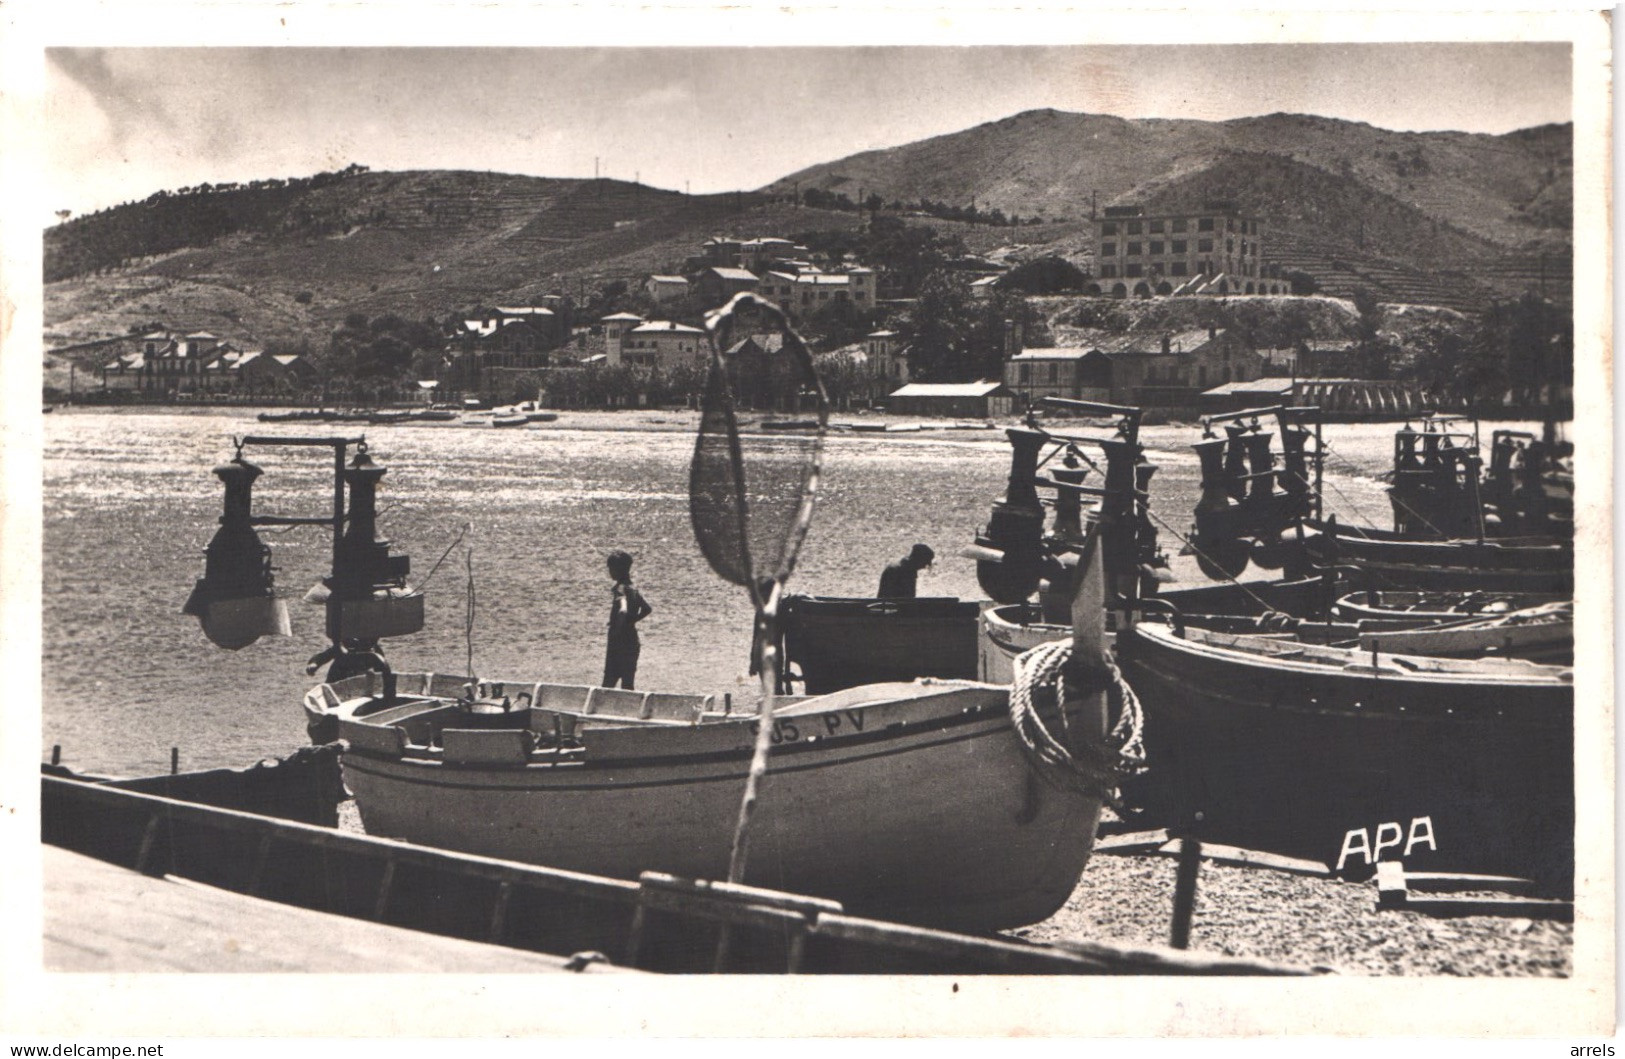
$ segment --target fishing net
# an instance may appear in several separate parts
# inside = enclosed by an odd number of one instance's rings
[[[748,589],[759,606],[764,580],[781,584],[789,577],[810,524],[828,415],[828,402],[807,346],[775,303],[742,293],[707,319],[712,347],[699,433],[690,472],[690,512],[697,543],[711,566],[724,579]],[[741,406],[745,406],[748,428],[742,432]]]
[[[707,317],[711,353],[700,427],[690,473],[690,512],[697,543],[716,574],[749,591],[756,616],[762,700],[754,749],[731,849],[727,881],[739,883],[744,875],[751,817],[766,770],[771,741],[773,698],[777,678],[778,602],[810,525],[828,416],[828,401],[807,346],[778,305],[744,292]],[[763,417],[742,431],[741,404]],[[719,968],[726,958],[727,934],[724,930],[716,957]]]

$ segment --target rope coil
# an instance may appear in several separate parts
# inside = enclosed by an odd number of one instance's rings
[[[1144,770],[1143,711],[1138,699],[1112,658],[1104,652],[1099,660],[1116,695],[1119,716],[1104,740],[1091,740],[1075,752],[1051,732],[1042,715],[1040,703],[1051,705],[1066,729],[1064,704],[1067,696],[1064,670],[1072,655],[1073,643],[1064,640],[1041,644],[1014,659],[1009,708],[1013,728],[1035,774],[1052,788],[1075,791],[1117,805],[1119,801],[1117,790],[1123,779]]]

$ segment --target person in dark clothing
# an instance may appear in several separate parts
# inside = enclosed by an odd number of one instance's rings
[[[931,565],[934,559],[934,550],[922,543],[916,543],[906,557],[887,565],[881,576],[877,596],[881,598],[916,598],[916,579],[919,571]]]
[[[629,690],[633,689],[640,648],[636,624],[651,613],[652,609],[631,582],[630,571],[633,560],[628,553],[616,549],[607,556],[608,571],[613,580],[612,604],[608,625],[608,641],[602,686],[612,688],[618,685]]]

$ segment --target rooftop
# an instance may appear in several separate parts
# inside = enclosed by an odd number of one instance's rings
[[[1093,351],[1089,348],[1079,347],[1054,347],[1028,350],[1009,359],[1013,362],[1025,361],[1066,360],[1080,359]]]
[[[635,334],[664,333],[676,333],[702,335],[706,333],[701,329],[672,321],[660,321],[650,321],[632,329],[631,333]]]
[[[1001,388],[1004,384],[999,381],[983,380],[971,383],[909,383],[892,392],[889,397],[974,397],[985,396]]]

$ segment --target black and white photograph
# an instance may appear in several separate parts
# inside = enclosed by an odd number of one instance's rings
[[[6,647],[14,684],[1,717],[7,937],[0,1032],[19,1043],[296,1038],[1361,1036],[1365,1034],[1611,1040],[1615,1018],[1610,21],[1606,12],[1387,14],[921,8],[664,8],[84,5],[75,17],[28,5],[8,13],[0,190]]]

